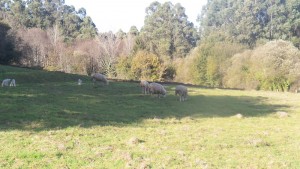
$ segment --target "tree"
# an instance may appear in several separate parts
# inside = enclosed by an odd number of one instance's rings
[[[7,24],[0,21],[0,64],[9,64],[14,62],[18,62],[21,56],[22,55],[18,52],[14,43],[16,38],[15,39],[14,35],[10,34],[9,30],[12,28]]]
[[[90,38],[94,38],[97,34],[97,30],[95,25],[92,20],[91,17],[87,16],[86,10],[83,7],[76,11],[74,6],[65,5],[64,0],[26,0],[28,1],[20,0],[5,0],[0,2],[1,13],[7,15],[8,21],[13,27],[40,28],[44,30],[54,27],[58,25],[60,30],[60,34],[64,37],[64,42],[71,42],[77,38],[84,39]]]
[[[272,40],[277,39],[292,40],[295,45],[299,44],[299,29],[300,3],[296,0],[291,1],[279,0],[263,0],[259,1],[247,0],[239,0],[235,1],[231,0],[210,0],[203,9],[200,17],[202,40],[217,32],[223,32],[224,40],[233,40],[236,42],[246,44],[251,48],[255,47],[257,41],[263,39]]]
[[[146,8],[145,24],[142,29],[140,34],[139,43],[144,43],[144,45],[139,44],[140,48],[144,46],[147,51],[154,53],[160,56],[165,55],[169,56],[170,58],[185,57],[190,50],[195,47],[197,39],[198,39],[196,31],[193,24],[187,20],[187,17],[185,13],[185,9],[179,4],[174,5],[170,2],[168,2],[161,4],[158,2],[153,2],[150,6]]]
[[[121,39],[118,38],[111,32],[107,33],[105,33],[98,36],[98,41],[101,51],[98,55],[97,61],[98,61],[100,69],[101,72],[109,76],[115,76],[115,67],[114,67],[117,62],[117,59],[119,55],[121,50],[120,47],[121,43]]]
[[[136,26],[131,26],[129,32],[128,33],[134,36],[135,36],[139,35],[139,31]]]
[[[292,84],[299,80],[300,76],[300,51],[290,42],[285,41],[281,40],[274,40],[276,41],[271,41],[264,45],[256,48],[253,50],[242,53],[236,55],[230,59],[231,63],[224,79],[226,86],[231,87],[254,89],[270,90],[279,91],[288,91]]]
[[[159,80],[160,80],[161,74],[160,65],[160,61],[158,56],[152,53],[151,53],[144,51],[138,51],[134,57],[133,57],[131,65],[131,71],[133,75],[136,80],[140,80],[143,79],[152,81]]]

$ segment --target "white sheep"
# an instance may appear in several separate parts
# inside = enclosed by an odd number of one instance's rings
[[[142,93],[145,94],[149,94],[149,83],[147,81],[143,80],[140,82],[140,86],[142,89]]]
[[[97,73],[92,75],[92,79],[94,83],[95,85],[96,83],[97,82],[101,82],[107,85],[109,84],[109,82],[103,74]]]
[[[78,85],[82,85],[82,80],[80,79],[78,79]]]
[[[12,86],[16,87],[16,84],[15,79],[11,79],[10,86]]]
[[[187,100],[188,91],[186,86],[182,85],[177,85],[175,89],[175,95],[177,95],[177,93],[180,97],[179,101],[181,101],[179,102],[183,101]]]
[[[149,93],[152,94],[158,94],[159,99],[161,94],[163,96],[166,97],[167,93],[166,89],[160,84],[156,83],[150,83],[149,86]]]
[[[2,82],[2,87],[7,86],[14,86],[15,88],[16,84],[15,79],[4,79]]]

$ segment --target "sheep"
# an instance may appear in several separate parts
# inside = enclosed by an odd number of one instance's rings
[[[2,87],[7,86],[9,86],[11,79],[4,79],[2,82]]]
[[[142,89],[142,93],[145,94],[149,94],[149,83],[147,81],[143,80],[140,82],[140,86]]]
[[[2,87],[7,86],[14,86],[15,88],[16,84],[15,79],[4,79],[2,82]]]
[[[16,84],[15,79],[11,79],[10,86],[12,86],[16,87]]]
[[[78,79],[78,85],[82,85],[82,80],[80,79]]]
[[[182,85],[177,85],[175,89],[175,94],[177,97],[177,93],[180,97],[179,100],[180,102],[183,101],[187,100],[188,91],[186,86]]]
[[[100,82],[102,82],[107,85],[109,84],[109,82],[103,74],[97,73],[92,75],[92,79],[95,85],[97,81]]]
[[[156,83],[150,83],[149,86],[149,93],[152,94],[158,94],[158,98],[160,98],[160,95],[163,95],[161,96],[166,97],[167,93],[166,89],[160,84]]]

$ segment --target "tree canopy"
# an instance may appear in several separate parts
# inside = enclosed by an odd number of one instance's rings
[[[292,41],[295,45],[299,47],[300,24],[300,1],[296,0],[259,0],[208,0],[207,5],[203,7],[202,13],[200,19],[202,36],[207,37],[217,33],[217,32],[221,32],[224,39],[233,41],[232,40],[249,45],[250,47],[254,47],[259,40],[268,40],[280,39]]]
[[[172,58],[185,57],[190,50],[195,47],[198,39],[197,32],[192,22],[189,22],[186,14],[185,13],[185,8],[180,5],[179,3],[174,5],[170,2],[166,2],[162,4],[158,2],[153,2],[146,9],[145,25],[143,27],[141,31],[140,37],[145,43],[139,47],[143,48],[160,56],[169,56]]]
[[[97,34],[97,30],[95,25],[90,17],[86,15],[86,11],[83,7],[76,11],[74,6],[70,6],[65,4],[64,0],[5,0],[0,2],[0,7],[3,15],[4,12],[7,18],[9,18],[9,22],[13,25],[18,27],[47,29],[58,25],[61,33],[64,37],[65,41],[69,41],[73,40],[77,38],[89,38],[93,37]]]

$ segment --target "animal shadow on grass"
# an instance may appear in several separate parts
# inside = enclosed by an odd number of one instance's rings
[[[159,119],[174,118],[179,119],[187,117],[199,118],[228,117],[241,113],[245,117],[255,117],[264,116],[277,111],[287,108],[285,105],[275,105],[267,104],[267,98],[263,97],[239,96],[231,96],[223,95],[217,96],[195,95],[189,96],[187,101],[183,102],[179,102],[179,98],[170,92],[167,97],[158,99],[156,96],[147,95],[143,95],[135,85],[131,85],[119,82],[116,82],[104,87],[93,88],[92,84],[88,85],[78,86],[75,83],[71,86],[65,84],[56,86],[46,85],[41,88],[25,86],[21,86],[15,89],[11,89],[7,90],[1,89],[0,95],[1,99],[0,106],[0,130],[11,130],[15,129],[26,130],[33,130],[37,131],[55,129],[59,129],[76,126],[85,127],[113,125],[114,126],[121,126],[141,123],[146,119],[161,118]]]

